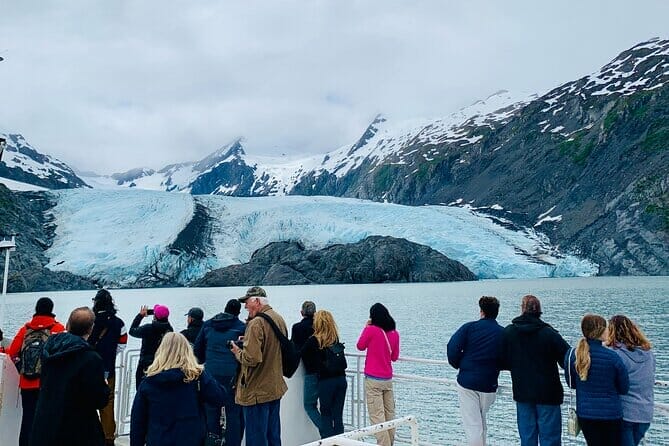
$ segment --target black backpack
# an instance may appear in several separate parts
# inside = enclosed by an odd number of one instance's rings
[[[41,357],[44,346],[51,333],[51,327],[36,330],[28,327],[26,329],[19,358],[18,370],[20,374],[29,379],[35,379],[40,377],[41,373]]]
[[[282,361],[282,371],[284,377],[289,378],[293,376],[299,365],[300,361],[300,353],[295,344],[286,337],[272,319],[271,317],[263,313],[256,314],[267,321],[272,328],[279,341],[280,345]]]
[[[343,374],[347,367],[347,362],[344,351],[345,347],[343,343],[338,341],[324,349],[325,354],[320,373],[325,376],[338,376]]]

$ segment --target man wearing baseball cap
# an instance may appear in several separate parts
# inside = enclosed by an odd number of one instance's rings
[[[160,344],[165,333],[174,331],[168,320],[169,314],[169,308],[163,305],[158,304],[154,306],[151,312],[147,306],[142,306],[139,313],[134,319],[129,330],[129,335],[138,338],[142,339],[140,352],[140,356],[136,373],[136,388],[138,388],[142,380],[145,376],[145,371],[153,361],[156,351]],[[150,324],[139,325],[143,318],[151,313],[153,313],[154,317]]]
[[[246,446],[281,446],[280,400],[287,390],[287,386],[283,378],[281,350],[279,340],[270,325],[264,318],[255,316],[262,313],[269,317],[286,336],[287,328],[284,320],[269,304],[266,292],[263,288],[255,286],[248,289],[245,295],[239,298],[248,312],[249,318],[244,335],[243,345],[241,349],[235,344],[231,345],[232,352],[242,366],[237,381],[235,400],[243,409],[246,426]]]
[[[184,315],[187,316],[187,328],[179,332],[187,338],[191,345],[195,345],[194,344],[199,334],[203,324],[204,312],[201,308],[197,307],[193,307]]]

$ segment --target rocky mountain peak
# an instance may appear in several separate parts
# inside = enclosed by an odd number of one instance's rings
[[[244,158],[246,154],[242,145],[242,138],[240,137],[209,155],[193,165],[193,170],[200,172],[205,172],[215,167],[216,165],[227,162],[231,162],[244,163]]]
[[[1,134],[6,140],[7,145],[0,162],[0,176],[18,181],[52,189],[58,189],[82,187],[88,187],[86,183],[65,163],[53,157],[40,153],[20,134],[9,134]]]

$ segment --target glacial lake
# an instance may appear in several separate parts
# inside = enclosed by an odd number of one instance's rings
[[[478,318],[478,298],[482,295],[494,295],[502,302],[498,322],[504,326],[519,314],[521,296],[532,293],[541,299],[545,320],[557,329],[571,345],[580,337],[580,318],[589,311],[608,317],[614,314],[626,314],[639,324],[652,342],[657,361],[657,379],[669,382],[669,277],[597,277],[578,278],[517,280],[487,280],[475,282],[404,284],[283,286],[266,286],[271,304],[290,325],[300,320],[299,308],[304,300],[313,300],[319,309],[327,309],[333,313],[348,351],[354,352],[356,340],[368,317],[369,306],[378,301],[386,305],[396,320],[401,339],[401,356],[444,360],[447,340],[462,323]],[[141,305],[165,304],[170,308],[172,324],[177,331],[186,327],[185,314],[192,305],[204,308],[206,319],[223,310],[228,299],[243,295],[247,287],[189,288],[111,290],[122,318],[128,327]],[[453,438],[459,437],[459,418],[456,393],[442,387],[434,388],[429,384],[396,383],[397,415],[415,414],[419,417],[421,436],[435,444],[455,444]],[[70,311],[79,306],[92,305],[93,291],[75,291],[8,294],[4,327],[6,337],[12,337],[21,325],[33,314],[35,301],[42,296],[53,297],[57,319],[64,323]],[[509,393],[502,393],[493,407],[490,433],[494,444],[515,444],[515,412]],[[449,367],[398,362],[395,367],[395,373],[419,374],[441,378],[454,378],[457,372]],[[669,403],[669,395],[666,389],[657,389],[656,402]],[[664,431],[668,422],[666,416],[656,414],[656,421],[662,420]],[[130,337],[129,348],[139,348],[139,341]],[[508,373],[503,371],[501,382],[508,382]]]

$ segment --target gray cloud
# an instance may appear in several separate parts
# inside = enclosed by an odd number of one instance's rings
[[[499,89],[528,92],[543,91],[596,70],[623,50],[653,36],[666,37],[669,4],[662,0],[634,4],[621,1],[564,1],[551,5],[536,2],[363,0],[358,1],[186,2],[128,1],[106,2],[17,2],[0,15],[0,80],[0,131],[20,132],[40,149],[80,168],[109,172],[140,166],[161,167],[168,163],[198,159],[236,137],[243,136],[249,154],[322,153],[355,140],[379,111],[394,120],[444,116]]]

